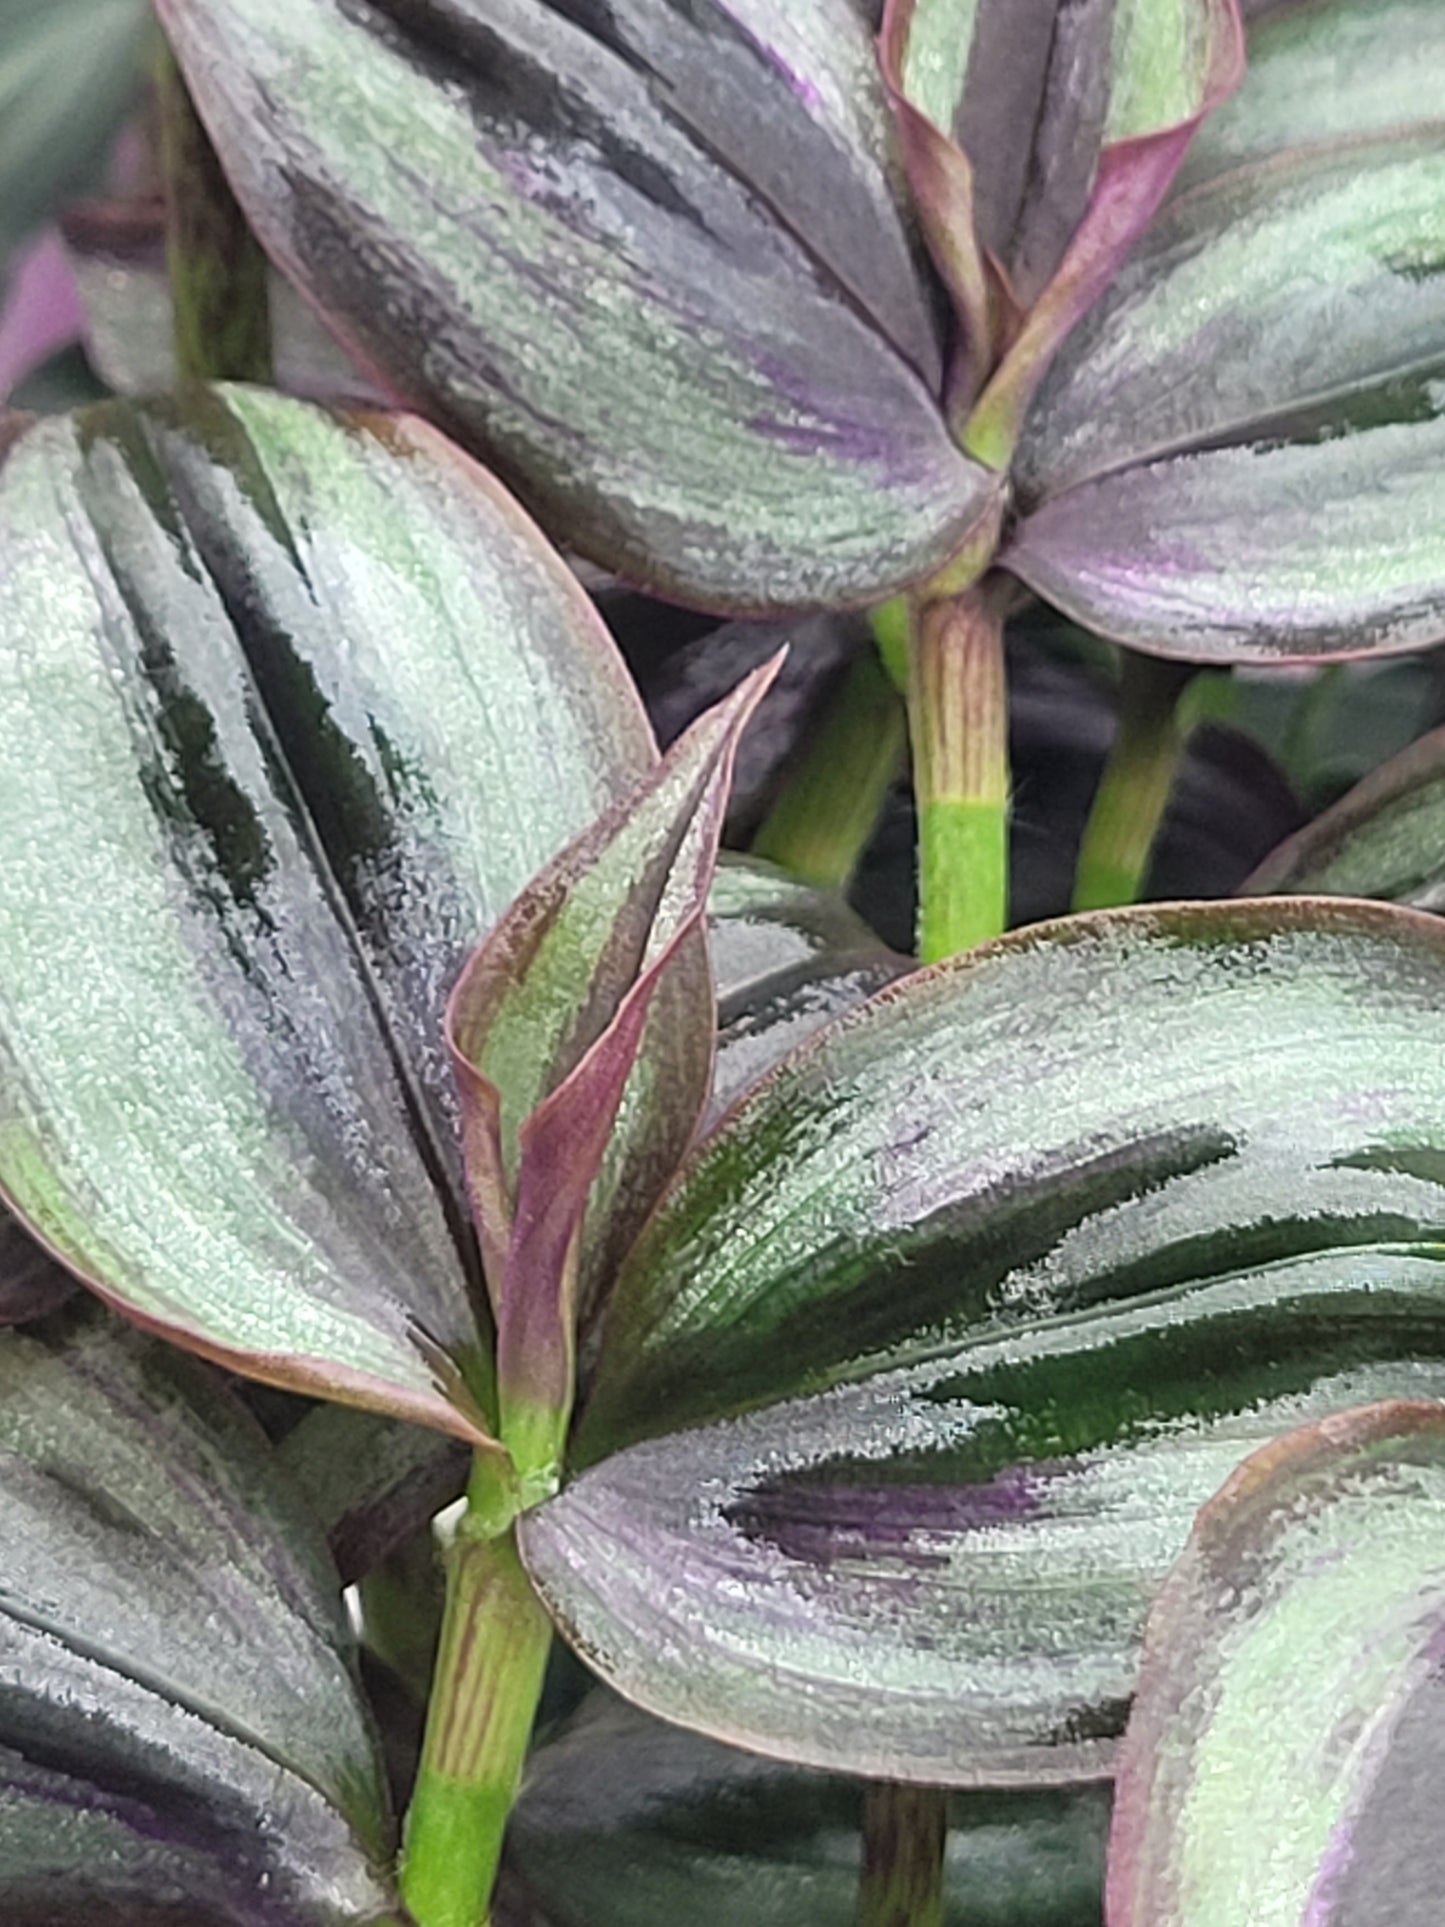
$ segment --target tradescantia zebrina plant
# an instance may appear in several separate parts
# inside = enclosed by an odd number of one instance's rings
[[[709,1099],[714,1011],[703,925],[730,759],[765,670],[657,760],[607,636],[569,576],[498,485],[415,421],[345,416],[237,387],[16,427],[0,478],[6,635],[0,765],[0,923],[6,951],[0,1183],[48,1248],[134,1322],[250,1376],[431,1426],[474,1450],[422,1756],[395,1890],[390,1825],[317,1534],[231,1397],[153,1344],[76,1313],[7,1340],[3,1483],[12,1533],[0,1619],[13,1663],[0,1690],[0,1743],[15,1760],[0,1807],[0,1893],[25,1927],[89,1908],[128,1921],[476,1923],[484,1914],[554,1625],[607,1682],[652,1714],[783,1760],[908,1784],[1039,1785],[1101,1774],[1125,1719],[1146,1605],[1204,1502],[1252,1446],[1307,1418],[1441,1388],[1445,1362],[1445,1065],[1422,1045],[1445,997],[1445,933],[1417,912],[1317,897],[1127,910],[1043,925],[893,983],[808,1039],[694,1142]]]
[[[1410,649],[1445,635],[1438,366],[1442,347],[1442,145],[1432,73],[1444,50],[1441,11],[1426,0],[1318,0],[1257,10],[1247,74],[1235,0],[797,0],[785,9],[748,0],[508,0],[161,0],[160,11],[236,191],[260,239],[367,367],[497,466],[560,539],[631,580],[710,609],[758,612],[910,599],[879,618],[909,628],[924,954],[940,956],[1003,927],[1006,778],[999,628],[1021,581],[1103,635],[1158,657],[1236,663]],[[1125,684],[1150,733],[1167,729],[1169,707],[1146,671]]]
[[[780,1788],[822,1769],[866,1777],[865,1923],[938,1917],[944,1786],[1030,1789],[1023,1833],[1058,1837],[1040,1786],[1107,1775],[1127,1718],[1147,1606],[1204,1504],[1252,1447],[1371,1401],[1436,1397],[1445,1353],[1441,926],[1413,911],[1312,895],[1117,911],[1034,927],[914,974],[843,926],[800,959],[799,999],[748,956],[768,885],[712,878],[730,766],[766,667],[658,759],[636,697],[591,604],[509,494],[416,417],[323,413],[253,386],[220,386],[0,430],[0,1187],[41,1243],[148,1337],[80,1306],[1,1345],[0,1480],[13,1533],[0,1592],[0,1894],[13,1921],[477,1924],[487,1907],[554,1628],[641,1712],[771,1758]],[[808,5],[167,0],[161,10],[238,196],[275,258],[387,386],[495,461],[559,539],[658,590],[726,610],[830,609],[905,593],[929,958],[1001,927],[1000,626],[1028,585],[1104,636],[1192,663],[1406,650],[1439,636],[1440,149],[1422,78],[1439,10],[1330,0],[1262,13],[1241,87],[1239,21],[1227,3]],[[419,1766],[399,1845],[322,1535],[353,1577],[445,1491],[457,1447],[472,1458]],[[172,242],[183,364],[264,335],[226,256],[246,235],[171,83]],[[1344,806],[1355,888],[1408,897],[1436,859],[1381,866],[1406,776]],[[213,1366],[325,1401],[276,1449]],[[1277,888],[1332,887],[1312,843],[1275,859]],[[30,1249],[0,1281],[0,1303],[29,1311]],[[1007,1875],[1001,1909],[1042,1919],[1038,1890]],[[437,1436],[444,1470],[403,1445],[403,1424]],[[844,1008],[758,1081],[777,1047]]]

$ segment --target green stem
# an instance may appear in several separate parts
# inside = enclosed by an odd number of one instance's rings
[[[858,1927],[942,1927],[948,1795],[940,1789],[880,1782],[869,1785],[865,1792],[862,1867],[859,1890]]]
[[[755,838],[754,853],[776,862],[807,882],[841,888],[847,883],[872,834],[889,789],[901,766],[906,741],[905,712],[876,651],[867,647],[858,653],[822,725]]]
[[[1150,855],[1167,807],[1186,738],[1178,719],[1179,695],[1193,672],[1191,667],[1129,652],[1123,657],[1116,736],[1087,821],[1077,863],[1073,908],[1082,911],[1135,902],[1143,887]]]
[[[540,1695],[552,1627],[519,1560],[513,1522],[495,1531],[494,1469],[478,1464],[470,1503],[449,1557],[447,1601],[418,1778],[406,1824],[401,1880],[402,1897],[417,1927],[486,1927],[506,1825],[515,1796]]]
[[[161,145],[167,197],[167,260],[172,299],[176,372],[181,379],[250,381],[265,384],[273,379],[273,363],[267,262],[232,193],[173,56],[166,48],[161,54],[157,78],[160,104]]]
[[[924,962],[938,961],[996,936],[1006,927],[1008,886],[1008,788],[1007,700],[1001,614],[991,587],[985,583],[950,598],[925,605],[915,620],[909,706],[919,827],[919,955]]]

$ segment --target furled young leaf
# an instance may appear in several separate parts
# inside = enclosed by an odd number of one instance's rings
[[[852,1927],[857,1911],[863,1785],[844,1776],[790,1769],[657,1722],[598,1692],[565,1730],[534,1753],[509,1835],[509,1862],[556,1927],[670,1927],[683,1918],[705,1919],[717,1927]],[[960,1795],[951,1800],[942,1927],[1099,1927],[1108,1789],[1089,1786],[1066,1791]]]
[[[0,1334],[0,1482],[6,1526],[0,1628],[0,1916],[15,1927],[50,1927],[58,1921],[214,1922],[230,1927],[329,1927],[377,1919],[388,1910],[379,1872],[391,1843],[377,1753],[352,1671],[338,1588],[315,1530],[277,1481],[263,1435],[210,1371],[91,1309],[23,1333]]]
[[[1310,893],[1374,898],[1403,903],[1422,910],[1445,911],[1445,730],[1436,730],[1381,766],[1334,806],[1280,846],[1247,880],[1244,889],[1253,894]]]
[[[25,234],[51,217],[57,198],[80,187],[138,101],[143,74],[143,59],[152,23],[146,0],[7,0],[0,21],[0,279],[10,253]]]
[[[1247,70],[1240,88],[1210,116],[1194,140],[1176,184],[1181,189],[1246,163],[1300,145],[1373,135],[1439,119],[1440,104],[1434,78],[1445,58],[1445,12],[1431,0],[1294,0],[1282,5],[1249,29]]]
[[[1028,931],[888,989],[790,1058],[696,1151],[638,1242],[618,1285],[572,1485],[521,1523],[525,1558],[563,1627],[610,1682],[650,1710],[780,1756],[892,1778],[968,1781],[1070,1777],[1103,1766],[1130,1691],[1143,1610],[1203,1502],[1251,1444],[1307,1417],[1378,1396],[1445,1391],[1445,1064],[1429,1046],[1445,995],[1445,933],[1433,920],[1380,906],[1294,900],[1124,911]]]
[[[1445,139],[1434,129],[1293,151],[1208,181],[1176,202],[1063,352],[1032,414],[1017,473],[1029,512],[1004,558],[1029,584],[1090,627],[1139,647],[1190,659],[1260,660],[1415,649],[1445,635],[1445,551],[1441,544],[1445,297],[1436,264],[1445,240]]]
[[[1434,1402],[1378,1405],[1316,1423],[1253,1455],[1204,1511],[1151,1616],[1140,1689],[1120,1763],[1108,1882],[1108,1927],[1397,1927],[1434,1927],[1445,1882],[1445,1849],[1435,1797],[1445,1760],[1440,1661],[1445,1615],[1445,1410]]]
[[[612,1270],[685,1153],[710,1092],[715,1003],[708,963],[705,917],[737,742],[777,665],[758,670],[674,744],[660,765],[525,889],[469,963],[447,1007],[447,1035],[461,1088],[467,1177],[498,1325],[497,1366],[503,1431],[515,1454],[528,1455],[513,1430],[540,1422],[551,1449],[558,1449],[574,1392],[577,1313]]]
[[[991,500],[991,482],[953,446],[935,403],[939,364],[927,303],[889,171],[886,113],[865,21],[853,0],[808,0],[784,10],[753,0],[712,0],[680,11],[670,0],[634,0],[599,10],[531,0],[358,9],[339,0],[164,0],[160,10],[222,158],[259,237],[361,356],[430,417],[486,450],[562,538],[623,576],[712,607],[750,609],[864,601],[933,571],[957,549]]]
[[[649,762],[649,735],[603,630],[571,578],[497,487],[418,424],[337,418],[277,397],[241,390],[140,407],[113,405],[21,433],[1,473],[0,929],[7,1000],[0,1027],[0,1182],[54,1250],[130,1314],[254,1375],[376,1405],[477,1437],[486,1393],[484,1340],[445,1198],[453,1114],[440,1031],[444,996],[465,954],[523,882]]]
[[[1033,394],[1063,340],[1106,290],[1160,206],[1200,123],[1236,86],[1243,68],[1243,35],[1236,0],[1114,0],[1112,7],[1091,6],[1063,8],[1060,21],[1095,16],[1076,44],[1061,31],[1056,42],[1068,57],[1050,104],[1060,125],[1070,127],[1075,97],[1102,97],[1108,105],[1083,144],[1069,136],[1064,178],[1096,151],[1097,167],[1089,166],[1080,214],[1071,216],[1080,188],[1054,190],[1060,203],[1041,224],[1050,244],[1043,261],[1058,260],[1028,299],[1026,316],[970,419],[964,445],[1001,465],[1014,451]],[[1046,164],[1035,177],[1049,182],[1054,170]],[[1084,52],[1106,34],[1101,50]]]

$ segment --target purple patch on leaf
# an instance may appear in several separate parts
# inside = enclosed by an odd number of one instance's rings
[[[1038,1474],[1014,1467],[984,1484],[962,1487],[944,1484],[823,1485],[785,1479],[753,1487],[725,1508],[727,1521],[751,1540],[768,1542],[786,1557],[814,1565],[881,1556],[896,1557],[923,1568],[944,1565],[950,1555],[949,1541],[1034,1517],[1043,1502]]]

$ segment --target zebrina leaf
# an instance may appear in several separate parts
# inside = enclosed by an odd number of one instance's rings
[[[1003,558],[1029,585],[1090,627],[1136,647],[1191,660],[1261,661],[1414,650],[1445,635],[1445,560],[1440,543],[1445,405],[1445,283],[1437,270],[1445,235],[1445,139],[1438,126],[1296,149],[1203,182],[1165,211],[1106,297],[1069,340],[1036,404],[1015,470],[1026,511]]]
[[[1439,1917],[1445,1858],[1434,1795],[1445,1759],[1441,1722],[1441,1650],[1445,1635],[1445,1411],[1438,1403],[1387,1403],[1324,1419],[1253,1455],[1206,1507],[1153,1610],[1139,1691],[1119,1765],[1108,1882],[1108,1927],[1235,1927],[1243,1918],[1266,1927],[1431,1926]]]
[[[0,1334],[0,1489],[7,1528],[0,1622],[0,1914],[16,1927],[73,1920],[137,1921],[155,1927],[218,1919],[231,1927],[334,1927],[376,1919],[388,1910],[381,1869],[392,1842],[377,1746],[358,1690],[336,1579],[314,1527],[278,1480],[265,1438],[212,1372],[88,1306],[24,1333]]]
[[[1381,766],[1332,807],[1282,844],[1243,884],[1245,894],[1311,893],[1365,897],[1403,903],[1422,910],[1445,911],[1445,730],[1433,731]]]
[[[581,1476],[521,1522],[522,1552],[560,1623],[610,1682],[650,1710],[781,1757],[892,1778],[966,1782],[1059,1779],[1105,1770],[1132,1686],[1144,1610],[1203,1502],[1255,1441],[1365,1398],[1445,1390],[1445,1059],[1430,1047],[1445,998],[1445,930],[1434,920],[1382,906],[1298,899],[1143,909],[1059,922],[906,979],[803,1046],[696,1149],[634,1247],[616,1288],[591,1401],[574,1441]]]
[[[931,573],[959,549],[993,499],[994,483],[952,442],[937,404],[938,366],[926,278],[909,257],[906,222],[889,165],[887,115],[865,20],[853,0],[803,0],[782,10],[755,0],[704,0],[682,13],[667,0],[582,8],[546,0],[425,0],[362,10],[338,0],[163,0],[162,16],[235,190],[263,243],[358,352],[428,416],[483,449],[572,546],[630,579],[703,605],[744,612],[866,602]]]
[[[534,1751],[508,1836],[508,1859],[556,1927],[672,1927],[683,1918],[705,1918],[716,1927],[849,1927],[856,1921],[864,1787],[846,1776],[786,1767],[663,1724],[596,1690],[572,1720]],[[1105,1786],[1043,1791],[955,1795],[950,1802],[941,1927],[1084,1927],[1097,1922],[1109,1801]]]
[[[1007,352],[969,420],[965,444],[996,468],[1006,465],[1033,392],[1061,340],[1107,285],[1160,203],[1201,120],[1230,92],[1241,72],[1242,33],[1234,0],[1024,0],[889,0],[881,42],[884,69],[897,98],[913,183],[941,269],[966,322],[967,385],[976,393],[994,350]],[[998,279],[991,291],[985,253]]]
[[[0,672],[0,915],[6,996],[0,1016],[0,1182],[54,1253],[130,1315],[253,1375],[389,1409],[481,1441],[488,1416],[488,1335],[466,1275],[464,1206],[445,1181],[457,1163],[440,1019],[446,992],[466,952],[522,884],[649,765],[651,740],[621,665],[578,585],[500,488],[421,424],[336,416],[254,390],[111,406],[21,431],[0,474],[4,609]]]
[[[498,1326],[498,1376],[503,1435],[524,1471],[550,1468],[571,1411],[578,1312],[627,1247],[690,1142],[710,1089],[715,1014],[704,921],[737,741],[779,664],[776,658],[690,729],[648,778],[526,888],[468,965],[448,1006],[447,1035],[462,1094],[468,1179]],[[523,1442],[535,1427],[546,1444]]]
[[[1277,12],[1249,27],[1247,69],[1239,89],[1208,118],[1195,140],[1176,180],[1176,191],[1291,147],[1379,134],[1439,119],[1440,103],[1432,78],[1445,60],[1445,13],[1431,0],[1290,0],[1286,6],[1274,0]]]

